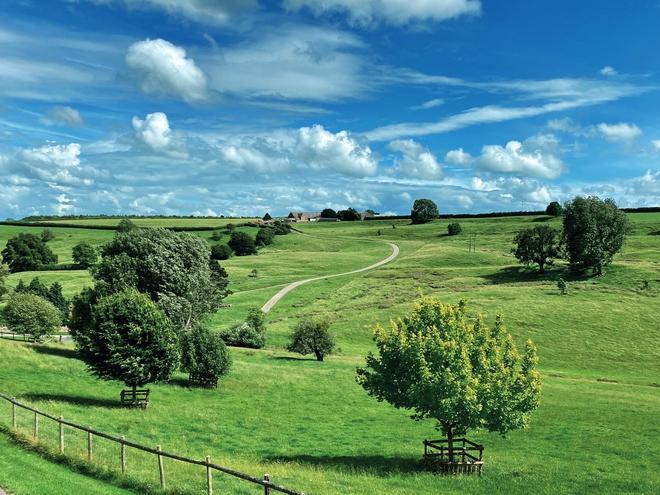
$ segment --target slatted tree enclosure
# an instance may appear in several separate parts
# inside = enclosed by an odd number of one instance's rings
[[[447,439],[431,440],[424,440],[424,464],[432,471],[445,474],[468,474],[473,473],[482,474],[483,466],[483,446],[473,442],[465,438],[453,438],[451,449]]]

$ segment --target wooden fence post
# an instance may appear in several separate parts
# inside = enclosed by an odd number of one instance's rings
[[[91,431],[88,431],[87,438],[88,462],[89,460],[90,464],[92,462],[93,454],[93,437]]]
[[[270,495],[271,492],[270,487],[269,485],[265,485],[264,488],[264,495]],[[269,482],[270,480],[269,474],[267,472],[264,476],[263,480],[266,482]]]
[[[12,403],[12,427],[15,428],[16,428],[17,424],[16,411],[16,405],[13,401]],[[12,400],[15,400],[15,398],[12,398]]]
[[[207,482],[207,495],[213,495],[213,487],[212,470],[210,465],[211,461],[210,456],[206,456],[206,460]]]
[[[39,433],[39,416],[37,412],[35,412],[34,415],[34,431],[33,436],[35,441],[38,441]]]
[[[161,488],[165,488],[165,478],[164,473],[163,458],[161,454],[160,455],[161,450],[162,450],[160,445],[157,445],[158,457],[159,474],[160,478],[160,484]]]
[[[125,449],[125,437],[123,434],[121,437],[120,447],[120,451],[121,469],[122,474],[125,474],[126,470]]]
[[[59,450],[60,454],[64,454],[64,426],[62,422],[64,416],[60,416],[58,421],[59,427]]]

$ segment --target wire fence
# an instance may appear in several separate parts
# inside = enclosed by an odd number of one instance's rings
[[[11,426],[16,432],[19,428],[32,430],[32,438],[35,443],[56,443],[58,454],[65,455],[69,448],[65,442],[67,429],[83,432],[83,439],[75,438],[74,448],[78,453],[85,452],[88,463],[96,463],[99,456],[96,439],[101,438],[119,446],[114,453],[122,475],[126,475],[129,469],[127,449],[132,449],[136,452],[152,456],[152,465],[156,468],[158,483],[161,489],[168,487],[164,459],[177,461],[185,465],[203,467],[205,472],[204,486],[208,495],[214,494],[214,474],[222,473],[243,482],[260,486],[265,495],[277,492],[292,495],[305,495],[304,493],[273,483],[267,473],[261,479],[230,468],[213,463],[208,455],[204,460],[197,460],[162,450],[160,445],[153,448],[130,441],[123,436],[116,436],[68,421],[61,416],[57,417],[44,412],[22,403],[0,392],[0,398],[11,404]],[[17,414],[20,409],[31,413],[27,421]],[[104,449],[101,453],[105,458],[113,454],[110,450]],[[55,430],[47,427],[56,424]],[[194,483],[199,487],[202,492],[201,483]],[[50,421],[50,425],[42,421],[42,419]],[[134,453],[130,458],[135,458]]]

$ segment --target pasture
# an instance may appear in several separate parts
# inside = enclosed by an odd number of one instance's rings
[[[152,387],[152,404],[144,412],[119,408],[117,398],[122,385],[91,378],[69,345],[36,345],[0,340],[0,390],[50,413],[143,443],[199,458],[209,454],[215,462],[258,476],[268,471],[276,481],[309,494],[534,493],[658,493],[660,477],[657,471],[660,393],[660,213],[628,214],[633,226],[625,246],[603,276],[575,278],[560,261],[542,276],[518,264],[511,254],[511,240],[518,230],[540,223],[559,226],[559,220],[546,217],[518,217],[460,220],[464,233],[448,237],[446,220],[415,226],[404,222],[305,223],[298,226],[303,232],[278,237],[257,256],[235,257],[223,262],[230,276],[229,308],[218,311],[210,320],[214,329],[224,328],[243,319],[248,309],[260,306],[285,285],[298,279],[353,270],[374,263],[391,253],[386,241],[397,243],[402,253],[393,262],[374,271],[310,283],[288,294],[267,316],[268,338],[266,350],[231,349],[234,366],[217,390],[187,389],[184,374]],[[530,428],[501,437],[494,433],[471,432],[468,437],[486,445],[484,477],[438,477],[421,469],[422,439],[439,436],[432,422],[411,422],[407,412],[373,400],[355,383],[355,369],[373,349],[371,329],[375,323],[384,324],[409,310],[419,292],[453,303],[466,297],[470,310],[482,312],[490,323],[498,311],[503,311],[507,327],[519,344],[531,337],[538,345],[543,382],[541,406],[533,415]],[[113,476],[104,483],[18,447],[4,431],[0,433],[0,444],[7,457],[0,460],[0,482],[18,495],[31,492],[22,479],[29,475],[53,476],[93,493],[123,493],[130,489],[157,492],[158,473],[151,461],[136,454],[131,460],[130,485],[121,489]],[[341,352],[321,363],[283,351],[294,324],[308,315],[329,318]],[[56,238],[48,243],[63,263],[70,262],[71,247],[82,240],[101,246],[114,234],[107,230],[54,228]],[[87,271],[55,271],[11,274],[9,286],[37,275],[46,282],[61,281],[68,298],[92,281]],[[179,493],[204,493],[204,474],[167,465],[170,486],[183,487]],[[257,493],[257,489],[220,477],[218,493]],[[101,467],[117,467],[116,456],[111,447],[97,446]],[[41,232],[42,228],[0,226],[0,247],[19,230]],[[71,436],[70,453],[84,457],[84,438]],[[10,407],[0,402],[0,425],[10,424]],[[568,283],[568,295],[560,296],[555,283],[561,275]],[[18,423],[29,434],[31,417],[24,415]],[[468,236],[476,236],[476,252],[468,252]],[[40,493],[58,493],[57,487],[44,485]],[[43,434],[55,448],[55,430]],[[185,226],[196,220],[184,219],[168,226]],[[196,232],[210,242],[211,232]]]

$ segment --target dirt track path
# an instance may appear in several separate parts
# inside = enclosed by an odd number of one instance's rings
[[[343,276],[365,272],[382,266],[394,260],[399,254],[399,248],[396,244],[388,242],[393,252],[386,258],[376,263],[366,267],[343,273],[320,276],[301,280],[292,283],[284,287],[269,300],[264,305],[261,309],[263,313],[268,313],[283,297],[291,291],[304,284],[315,281]]]

